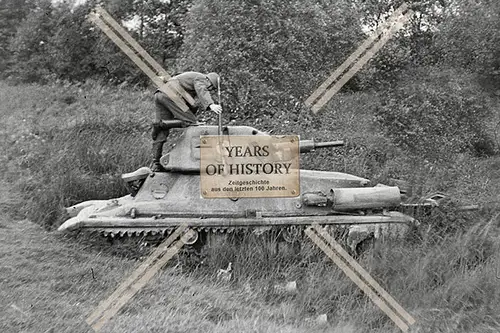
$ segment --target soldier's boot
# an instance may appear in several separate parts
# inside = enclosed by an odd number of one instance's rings
[[[153,159],[150,169],[154,172],[166,172],[166,171],[160,162],[161,156],[162,158],[163,146],[164,142],[155,142],[154,144],[153,142],[153,147],[152,151]]]
[[[163,146],[166,141],[170,131],[168,127],[167,127],[160,121],[153,123],[152,130],[153,147],[152,148],[153,161],[150,167],[153,172],[164,172],[166,171],[162,165],[160,164],[160,160],[162,156],[163,150]]]

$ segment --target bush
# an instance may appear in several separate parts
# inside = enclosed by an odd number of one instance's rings
[[[458,153],[470,153],[474,155],[490,155],[494,153],[492,134],[484,132],[484,125],[491,114],[491,110],[488,106],[489,98],[486,94],[482,93],[474,82],[474,76],[462,74],[454,70],[448,70],[430,68],[412,71],[402,78],[398,87],[393,92],[387,92],[388,98],[377,111],[377,120],[383,127],[387,136],[391,138],[403,149],[409,153],[435,163],[442,162],[450,162]]]

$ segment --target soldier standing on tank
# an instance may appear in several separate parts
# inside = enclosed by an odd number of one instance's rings
[[[197,119],[196,115],[199,106],[203,110],[210,110],[219,115],[222,111],[222,107],[214,102],[209,92],[215,91],[218,86],[219,75],[215,73],[204,74],[196,72],[186,72],[172,77],[165,82],[170,91],[175,92],[175,98],[171,98],[159,90],[156,91],[154,97],[156,109],[156,115],[152,130],[153,148],[153,161],[151,167],[152,171],[157,172],[165,171],[160,162],[163,151],[163,146],[167,139],[170,130],[162,121],[175,119],[183,121],[189,126],[197,123]],[[198,105],[195,101],[196,97],[198,100]]]

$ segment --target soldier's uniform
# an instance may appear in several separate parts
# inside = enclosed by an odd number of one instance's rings
[[[181,74],[171,77],[165,84],[172,93],[168,95],[159,90],[156,91],[154,97],[156,109],[156,114],[152,132],[153,146],[153,160],[152,167],[153,171],[164,171],[159,162],[162,155],[163,146],[166,141],[169,134],[169,129],[164,126],[162,120],[180,120],[189,125],[197,123],[197,119],[196,115],[199,106],[203,110],[208,110],[210,105],[215,103],[210,94],[217,86],[218,74],[214,73],[204,74],[196,72],[186,72]],[[196,103],[195,97],[199,101]]]

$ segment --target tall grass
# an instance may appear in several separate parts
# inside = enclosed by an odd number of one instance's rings
[[[492,332],[500,326],[500,291],[496,288],[500,274],[500,250],[495,220],[479,220],[469,227],[443,237],[432,229],[424,233],[420,241],[390,240],[378,242],[357,260],[417,321],[416,327],[418,332]],[[376,305],[372,303],[350,279],[306,237],[301,241],[302,247],[299,253],[284,247],[279,252],[275,253],[276,239],[247,234],[244,238],[229,237],[206,252],[201,265],[193,266],[185,273],[190,272],[199,279],[209,278],[216,283],[215,274],[219,268],[225,268],[229,262],[233,263],[233,275],[232,286],[237,290],[247,290],[253,299],[271,306],[290,305],[294,314],[285,323],[297,324],[305,319],[326,312],[332,326],[341,325],[345,320],[359,327],[370,327],[372,332],[397,332],[396,326]],[[288,294],[278,290],[274,286],[289,281],[297,281],[298,289],[297,294]]]
[[[318,119],[306,122],[307,115],[299,114],[286,115],[288,123],[282,122],[275,129],[275,133],[293,133],[321,140],[346,139],[347,145],[342,149],[316,152],[302,158],[303,167],[347,172],[385,182],[392,178],[408,179],[415,183],[420,194],[436,191],[445,191],[456,199],[449,206],[472,203],[489,204],[489,208],[470,214],[455,214],[453,210],[426,220],[418,239],[380,242],[359,258],[360,264],[416,318],[420,332],[494,332],[499,325],[500,295],[496,287],[499,262],[497,219],[492,219],[498,206],[498,192],[500,188],[499,158],[484,159],[462,154],[445,164],[431,165],[420,161],[396,147],[380,133],[370,116],[379,101],[375,95],[359,93],[340,96],[333,104],[344,111],[333,114],[332,119]],[[115,90],[91,81],[80,86],[59,84],[48,86],[26,85],[13,87],[0,82],[0,102],[2,120],[0,129],[1,145],[5,154],[1,156],[2,181],[12,188],[11,200],[1,203],[4,208],[35,221],[50,229],[58,226],[62,219],[61,208],[85,200],[116,197],[126,193],[119,176],[149,163],[150,155],[149,123],[154,111],[150,91],[142,91],[129,86]],[[303,239],[300,255],[287,251],[273,252],[277,241],[254,235],[244,235],[223,242],[202,255],[202,260],[186,268],[196,279],[216,283],[215,272],[230,262],[234,263],[234,278],[231,286],[238,290],[251,290],[244,300],[276,309],[269,317],[284,325],[294,325],[306,318],[326,312],[334,326],[342,327],[347,320],[372,332],[397,331],[393,323],[319,250],[307,239]],[[217,317],[218,312],[205,313],[215,321],[224,323],[220,331],[229,330],[235,317],[228,314],[233,303],[227,302],[219,305],[222,315]],[[274,283],[297,280],[299,292],[295,295],[286,295],[276,291]],[[269,130],[272,124],[264,124],[262,129]]]
[[[23,199],[16,208],[24,212],[26,217],[48,227],[52,227],[60,222],[62,207],[93,198],[109,198],[122,194],[126,191],[119,178],[120,173],[132,171],[148,162],[150,157],[149,125],[153,110],[147,92],[128,89],[126,93],[115,94],[98,83],[90,82],[79,87],[74,85],[32,86],[13,87],[2,83],[0,88],[4,129],[2,129],[3,147],[6,153],[3,157],[3,180],[15,185],[23,195]]]
[[[19,189],[25,198],[14,209],[27,217],[47,227],[53,227],[61,222],[61,208],[84,200],[115,197],[125,194],[125,189],[120,180],[120,174],[148,164],[151,156],[150,124],[154,114],[152,91],[123,86],[111,88],[99,82],[88,82],[77,85],[58,83],[48,86],[29,85],[11,86],[2,81],[0,88],[2,122],[1,129],[2,147],[5,152],[0,163],[3,179]],[[375,110],[380,106],[380,95],[373,93],[342,94],[331,103],[330,110],[340,110],[321,117],[311,118],[307,111],[282,113],[277,122],[271,118],[262,123],[259,128],[281,134],[299,134],[301,138],[328,141],[339,139],[345,140],[345,147],[318,151],[302,156],[302,168],[342,171],[371,179],[375,182],[388,183],[393,178],[402,178],[416,184],[421,195],[440,190],[451,190],[464,193],[464,184],[469,193],[478,194],[486,191],[493,195],[491,184],[485,174],[482,160],[465,155],[458,156],[444,165],[432,165],[426,164],[397,147],[387,138],[383,136],[374,119]],[[212,123],[214,115],[201,113],[200,118]],[[236,120],[235,125],[249,125]],[[471,182],[466,179],[472,176],[476,178]]]

